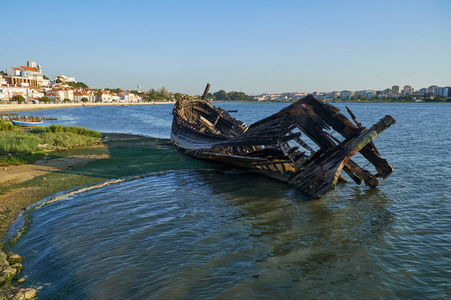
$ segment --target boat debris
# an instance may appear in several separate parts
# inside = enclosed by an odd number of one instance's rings
[[[227,164],[257,172],[293,185],[311,198],[318,198],[333,190],[338,182],[347,180],[340,174],[342,170],[357,184],[364,182],[367,186],[376,187],[380,184],[379,178],[385,179],[393,173],[393,167],[380,154],[372,141],[380,133],[395,123],[393,118],[387,114],[370,128],[363,127],[348,107],[347,109],[354,124],[334,106],[320,101],[309,95],[286,107],[276,113],[249,126],[230,115],[226,110],[212,105],[206,98],[210,85],[208,84],[201,98],[183,96],[174,104],[171,137],[172,142],[179,150],[192,157]],[[350,158],[358,152],[376,169],[375,175],[361,167]]]

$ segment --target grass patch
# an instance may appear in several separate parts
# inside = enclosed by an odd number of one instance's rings
[[[34,133],[71,133],[77,135],[82,135],[88,137],[97,138],[101,138],[103,135],[97,131],[77,126],[69,126],[55,125],[53,124],[47,127],[36,127],[29,132]]]
[[[12,131],[1,132],[0,139],[0,155],[14,155],[33,154],[37,152],[42,152],[42,150],[39,146],[40,140],[38,136],[30,134],[23,131],[16,130]]]
[[[15,129],[15,126],[11,123],[7,123],[5,120],[1,119],[0,120],[0,131],[11,131]]]
[[[77,147],[84,147],[103,136],[99,132],[81,127],[71,126],[52,125],[47,127],[39,127],[28,131],[18,130],[14,130],[14,125],[12,129],[2,120],[0,120],[0,128],[5,129],[0,131],[0,166],[7,165],[16,165],[26,163],[32,163],[40,159],[45,155],[45,151],[66,150],[73,149]]]

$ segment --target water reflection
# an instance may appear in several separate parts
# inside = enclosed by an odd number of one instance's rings
[[[19,241],[14,250],[27,257],[25,268],[29,277],[28,282],[43,286],[39,296],[46,299],[57,299],[69,295],[84,299],[112,299],[233,298],[273,298],[307,296],[318,298],[324,293],[329,296],[348,295],[352,285],[353,295],[368,288],[368,280],[380,285],[385,262],[374,258],[373,248],[380,248],[386,231],[391,227],[392,215],[387,209],[387,197],[378,190],[362,191],[347,187],[320,200],[310,200],[286,184],[266,177],[234,170],[192,171],[169,172],[76,195],[34,211],[30,231]]]
[[[369,278],[376,277],[385,267],[383,261],[372,261],[362,264],[370,254],[371,247],[380,243],[393,222],[393,215],[387,208],[387,197],[381,191],[374,189],[351,188],[322,199],[313,201],[300,197],[299,192],[282,183],[255,174],[224,174],[219,177],[214,173],[198,172],[199,176],[205,181],[214,194],[219,195],[230,203],[240,208],[241,214],[236,222],[241,223],[239,228],[246,228],[247,235],[241,231],[241,237],[250,241],[252,246],[246,249],[252,256],[253,263],[249,265],[254,272],[253,276],[248,271],[245,282],[232,290],[240,289],[240,295],[247,289],[250,295],[259,291],[264,294],[270,289],[277,289],[276,295],[321,295],[317,285],[327,285],[330,296],[347,292],[343,285],[348,287],[356,281],[362,282],[365,287]],[[235,234],[232,242],[236,243],[240,236]],[[235,292],[226,292],[224,296],[230,297]]]

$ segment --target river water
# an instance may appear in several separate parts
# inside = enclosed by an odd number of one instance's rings
[[[394,167],[394,173],[376,189],[357,186],[352,183],[339,185],[335,190],[319,200],[310,200],[288,185],[271,179],[237,170],[194,169],[183,171],[166,171],[143,178],[112,185],[74,195],[30,212],[31,226],[24,236],[9,249],[27,258],[24,263],[25,286],[38,287],[40,299],[338,299],[445,299],[451,297],[451,133],[451,104],[397,103],[347,103],[359,120],[368,127],[388,113],[398,122],[376,138],[375,143],[382,154]],[[88,107],[26,112],[20,114],[59,118],[52,123],[82,126],[106,132],[124,132],[169,139],[172,104],[122,107]],[[239,109],[234,115],[249,124],[273,113],[287,105],[282,103],[219,103],[224,109]],[[343,102],[338,105],[345,112]]]

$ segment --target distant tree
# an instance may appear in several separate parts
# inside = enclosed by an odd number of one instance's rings
[[[88,98],[84,97],[82,99],[81,97],[81,102],[85,103],[88,102]]]
[[[155,89],[151,89],[150,91],[149,89],[149,99],[152,101],[154,101],[158,99],[157,92]]]
[[[58,79],[57,78],[56,83],[62,83],[64,82],[60,79]]]
[[[216,100],[221,101],[227,100],[227,93],[223,90],[218,90],[220,91],[216,92],[213,94]]]
[[[248,101],[250,97],[245,94],[246,93],[233,91],[227,94],[227,100],[236,101]]]
[[[65,103],[69,103],[72,101],[70,99],[66,98],[62,101]]]
[[[21,95],[16,95],[12,97],[13,102],[14,101],[18,101],[16,102],[21,103],[25,101],[26,100],[25,97],[24,97]]]
[[[8,74],[4,71],[0,71],[0,75],[5,75],[5,76]]]
[[[47,80],[49,80],[49,78],[48,77],[44,75],[43,78]]]
[[[72,87],[76,88],[76,87],[84,89],[90,88],[84,83],[82,82],[66,82],[66,84]]]
[[[169,93],[164,86],[162,88],[157,91],[157,98],[160,99],[170,99],[170,97]]]
[[[434,98],[435,101],[445,101],[446,99],[446,98],[442,96],[436,95]]]
[[[45,102],[43,103],[47,103],[51,102],[51,99],[48,97],[45,96],[41,98],[40,101]]]
[[[98,89],[99,90],[96,90],[94,94],[95,94],[96,98],[96,101],[94,102],[101,102],[102,91]]]
[[[214,101],[215,100],[215,96],[211,93],[208,93],[206,98],[211,101]]]
[[[408,101],[413,101],[414,100],[413,96],[409,95],[405,97],[405,100]]]
[[[111,92],[119,94],[124,91],[120,88],[115,88],[117,89],[111,89]]]

